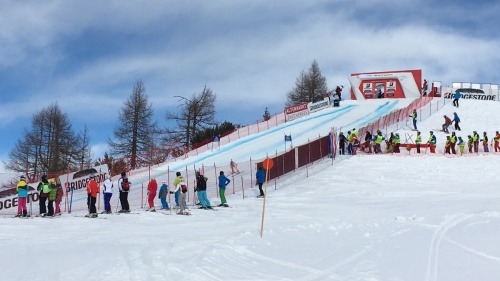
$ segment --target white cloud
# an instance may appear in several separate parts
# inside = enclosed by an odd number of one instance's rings
[[[374,1],[358,4],[351,1],[272,1],[219,1],[213,2],[199,1],[179,2],[149,1],[147,5],[139,1],[108,1],[97,5],[86,2],[67,3],[63,1],[44,3],[15,1],[0,4],[0,24],[5,27],[0,32],[0,76],[15,73],[0,89],[10,93],[0,105],[0,125],[5,128],[13,124],[27,126],[29,116],[54,102],[59,104],[73,122],[86,123],[90,126],[106,125],[111,130],[123,103],[129,97],[136,79],[144,80],[147,93],[159,118],[163,118],[164,111],[177,107],[176,95],[186,96],[200,92],[206,84],[217,94],[218,102],[225,113],[259,111],[256,115],[247,117],[248,122],[254,121],[266,106],[277,108],[284,106],[287,91],[293,88],[296,77],[316,59],[330,88],[340,85],[348,86],[347,78],[351,73],[405,69],[422,69],[424,77],[448,84],[455,81],[485,82],[498,83],[499,78],[494,70],[499,63],[499,41],[495,38],[472,37],[459,26],[452,26],[439,15],[429,13],[425,21],[415,16],[416,4],[399,1]],[[383,7],[384,13],[371,11],[376,7]]]

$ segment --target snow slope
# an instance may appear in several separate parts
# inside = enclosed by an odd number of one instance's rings
[[[293,145],[296,146],[307,143],[309,139],[316,139],[320,136],[325,136],[330,132],[332,127],[343,128],[358,128],[362,127],[395,110],[408,106],[415,99],[401,99],[385,100],[382,99],[378,100],[371,100],[363,102],[353,101],[343,101],[341,107],[335,108],[330,108],[311,114],[307,116],[258,133],[257,132],[247,137],[239,139],[221,147],[217,150],[204,152],[196,157],[191,157],[187,159],[179,161],[167,163],[157,169],[158,171],[170,169],[171,171],[180,170],[187,166],[192,166],[201,167],[201,165],[210,166],[216,163],[218,166],[226,164],[232,159],[236,162],[243,162],[251,159],[262,159],[269,155],[273,155],[277,152],[278,154],[284,152],[285,148],[284,141],[284,135],[292,135]]]
[[[362,280],[367,281],[390,280],[458,281],[463,280],[497,280],[500,275],[500,250],[498,239],[500,223],[499,155],[494,153],[461,156],[404,154],[398,155],[363,155],[339,157],[333,165],[329,158],[309,166],[308,177],[303,169],[279,179],[276,185],[268,185],[263,238],[260,234],[263,200],[255,198],[242,198],[241,194],[227,196],[231,208],[220,208],[216,211],[191,209],[192,216],[169,215],[136,211],[136,214],[99,216],[106,219],[88,219],[67,214],[55,219],[20,219],[2,218],[0,234],[3,250],[0,257],[3,263],[2,280]],[[487,130],[491,138],[498,125],[495,117],[500,107],[498,102],[463,101],[460,109],[447,107],[419,125],[422,129],[433,128],[445,112],[456,110],[464,120],[463,132]],[[348,124],[373,112],[358,113],[340,125]],[[305,131],[312,127],[305,121],[302,125]],[[256,152],[261,150],[259,144],[254,144]],[[279,131],[276,136],[281,140],[283,135]]]

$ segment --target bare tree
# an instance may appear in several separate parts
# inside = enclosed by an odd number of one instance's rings
[[[328,94],[328,90],[326,82],[326,78],[322,75],[317,62],[314,60],[307,74],[302,71],[299,76],[296,80],[295,84],[295,88],[287,93],[287,99],[286,106],[289,106],[301,103],[306,102],[306,103],[315,101],[317,99],[321,99],[324,95]]]
[[[79,140],[72,131],[72,127],[66,114],[62,112],[59,106],[55,103],[37,113],[33,117],[31,131],[25,131],[25,136],[19,139],[15,147],[9,154],[9,160],[5,163],[6,168],[14,171],[37,175],[43,173],[57,173],[65,170],[76,163],[76,151],[75,147],[79,147]]]
[[[117,128],[113,132],[115,140],[108,140],[112,156],[115,158],[124,157],[129,159],[131,170],[149,164],[146,157],[153,147],[154,135],[158,133],[156,127],[156,122],[152,121],[154,111],[151,104],[148,104],[148,97],[145,92],[145,88],[142,81],[138,80],[134,86],[132,94],[121,109],[119,115],[119,123]]]
[[[90,144],[91,137],[90,137],[88,128],[86,124],[85,124],[83,129],[80,133],[78,137],[79,139],[79,145],[77,150],[78,158],[78,164],[80,165],[79,169],[83,169],[91,167],[93,163],[92,164],[93,155]]]
[[[182,104],[177,107],[181,108],[179,113],[167,113],[167,119],[171,120],[175,120],[178,126],[178,129],[174,131],[169,131],[171,137],[183,140],[186,147],[192,145],[192,140],[197,132],[204,130],[207,127],[216,125],[215,118],[215,106],[216,96],[211,89],[205,86],[203,90],[200,94],[193,94],[190,99],[180,96],[176,96]]]

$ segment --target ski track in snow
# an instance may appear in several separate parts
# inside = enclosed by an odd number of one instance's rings
[[[282,132],[285,134],[292,128],[296,126],[302,126],[306,123],[308,124],[307,129],[294,132],[293,137],[294,141],[304,136],[311,135],[311,132],[318,131],[317,127],[328,123],[330,127],[348,127],[353,126],[359,128],[377,120],[397,108],[401,107],[399,100],[385,101],[382,105],[368,103],[362,106],[358,105],[348,105],[323,113],[320,111],[310,115],[252,135],[240,139],[225,145],[218,150],[214,151],[208,151],[204,153],[192,160],[188,159],[178,163],[174,162],[170,162],[154,170],[161,171],[158,175],[164,175],[167,168],[171,170],[177,170],[182,169],[187,166],[201,166],[200,162],[207,162],[211,164],[216,163],[210,158],[227,153],[235,149],[241,151],[244,146],[270,135],[276,135]],[[281,136],[273,142],[263,145],[259,145],[258,149],[248,149],[246,155],[238,155],[243,162],[249,159],[260,159],[270,152],[281,152],[284,146]],[[375,106],[376,107],[367,114],[361,114],[361,117],[355,117],[360,116],[359,112]],[[321,132],[326,135],[328,131]],[[304,143],[297,143],[298,146]],[[338,121],[340,119],[345,121]]]
[[[500,263],[500,257],[490,255],[463,245],[449,238],[445,237],[444,240],[468,252],[481,257]]]
[[[426,278],[427,281],[438,281],[439,255],[440,246],[443,239],[447,232],[454,227],[464,221],[472,217],[472,215],[459,214],[455,214],[450,216],[444,220],[434,232],[431,243],[430,249],[428,255],[427,277]]]

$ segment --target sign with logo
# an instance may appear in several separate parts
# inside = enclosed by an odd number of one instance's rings
[[[107,164],[63,175],[60,176],[54,179],[57,184],[61,184],[64,188],[63,188],[65,195],[72,190],[76,191],[86,187],[87,183],[90,179],[90,175],[95,176],[96,181],[100,183],[105,180],[106,177],[109,176],[108,165]],[[0,213],[4,211],[11,213],[17,213],[18,200],[16,187],[0,192]],[[29,188],[27,200],[27,203],[39,201],[39,194],[36,189],[40,182],[36,182],[34,183],[28,183]],[[86,194],[86,189],[84,189],[84,193]]]
[[[363,83],[363,93],[366,99],[367,98],[373,98],[373,90],[372,83]]]
[[[394,81],[390,81],[386,82],[386,96],[389,97],[394,97],[396,89],[396,82]]]
[[[309,103],[309,112],[313,113],[328,107],[330,106],[330,103],[328,98],[324,98],[324,99],[315,103]]]
[[[455,95],[455,93],[457,91],[461,93],[461,99],[467,99],[484,100],[488,100],[495,101],[497,96],[498,95],[492,94],[485,94],[483,90],[479,89],[457,89],[455,92],[454,92],[445,93],[444,98],[449,99],[454,99]]]
[[[289,121],[290,121],[309,115],[308,104],[306,103],[303,103],[296,105],[285,108],[285,113],[287,123]]]

